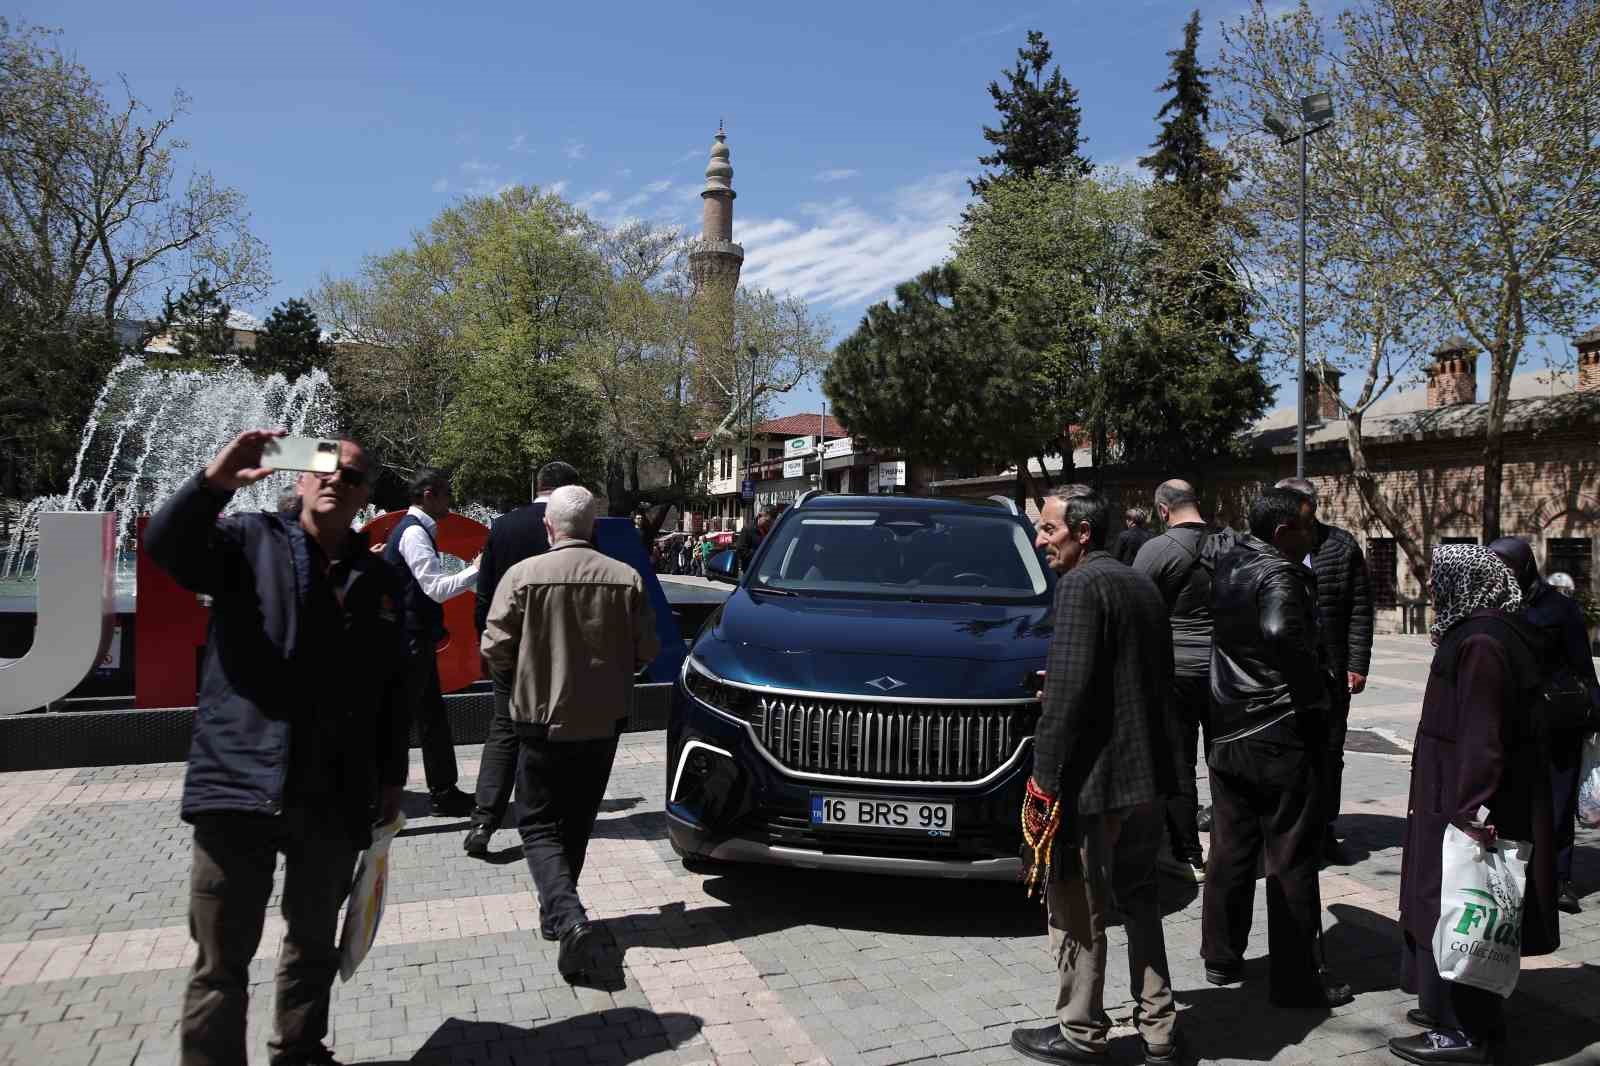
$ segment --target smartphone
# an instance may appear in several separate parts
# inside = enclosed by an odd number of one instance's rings
[[[292,470],[331,473],[339,468],[340,444],[338,440],[293,436],[286,436],[268,442],[263,450],[263,465],[279,470]]]

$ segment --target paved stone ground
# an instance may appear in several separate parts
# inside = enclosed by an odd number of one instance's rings
[[[536,908],[513,832],[500,832],[490,862],[466,861],[459,848],[465,821],[430,818],[421,795],[409,796],[413,821],[394,848],[391,903],[378,946],[352,982],[335,988],[332,1040],[344,1061],[375,1063],[781,1063],[1021,1062],[1006,1046],[1013,1025],[1041,1023],[1052,1012],[1053,982],[1040,911],[1012,885],[937,883],[766,870],[690,874],[673,857],[664,836],[662,734],[626,737],[595,837],[583,888],[594,915],[607,921],[624,953],[625,988],[613,992],[568,988],[555,973],[554,947],[538,938]],[[124,1064],[174,1061],[178,1007],[191,953],[184,921],[190,834],[177,818],[178,764],[0,774],[0,1064]],[[1358,863],[1322,875],[1328,955],[1361,994],[1334,1013],[1274,1010],[1266,1003],[1264,892],[1259,894],[1248,984],[1219,990],[1202,981],[1197,889],[1164,881],[1165,929],[1185,1038],[1205,1062],[1388,1064],[1385,1039],[1411,1031],[1402,1019],[1410,1000],[1397,989],[1395,901],[1407,778],[1406,756],[1350,753],[1343,824]],[[1584,833],[1576,872],[1589,909],[1563,921],[1563,951],[1528,963],[1511,1006],[1514,1063],[1600,1063],[1600,834]],[[1380,641],[1372,688],[1355,702],[1354,725],[1409,745],[1429,651],[1425,641],[1388,637]],[[265,1062],[271,971],[282,928],[274,913],[251,972],[254,1061]],[[1107,1003],[1118,1025],[1113,1046],[1116,1061],[1136,1061],[1120,929],[1113,928]],[[476,774],[476,751],[458,751],[465,785]]]

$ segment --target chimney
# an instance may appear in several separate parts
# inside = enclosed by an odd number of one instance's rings
[[[1319,366],[1309,366],[1306,381],[1306,411],[1308,424],[1318,424],[1341,419],[1343,415],[1339,403],[1341,371],[1330,365],[1323,364]]]
[[[1476,363],[1477,355],[1469,341],[1459,336],[1451,336],[1433,355],[1433,362],[1427,369],[1427,407],[1432,409],[1476,402]]]
[[[1579,392],[1600,392],[1600,326],[1575,339],[1574,344],[1578,352],[1578,376],[1577,387]]]

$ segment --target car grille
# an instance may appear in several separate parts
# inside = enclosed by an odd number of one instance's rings
[[[748,718],[760,743],[785,767],[808,772],[889,781],[963,782],[980,780],[1005,763],[1032,732],[1038,716],[1038,703],[995,706],[888,704],[759,696]]]

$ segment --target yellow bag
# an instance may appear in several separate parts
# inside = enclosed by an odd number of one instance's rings
[[[347,982],[364,959],[375,940],[384,909],[388,877],[390,844],[406,822],[405,815],[399,814],[393,822],[374,828],[372,843],[362,854],[358,862],[350,895],[347,904],[340,942],[340,976]]]

